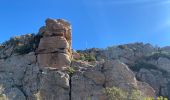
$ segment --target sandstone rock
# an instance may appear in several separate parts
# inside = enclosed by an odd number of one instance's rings
[[[46,67],[57,68],[62,69],[62,66],[64,68],[65,67],[69,67],[71,63],[69,56],[64,53],[53,53],[49,54],[39,54],[37,58],[38,58],[38,63],[40,67]]]
[[[62,19],[56,19],[58,20],[48,18],[46,21],[46,25],[47,31],[46,33],[45,31],[46,35],[52,36],[50,35],[59,36],[64,36],[68,41],[71,48],[71,25],[66,21]]]
[[[41,67],[49,67],[57,69],[61,69],[65,67],[69,67],[71,62],[72,55],[71,48],[71,27],[69,23],[67,21],[59,19],[55,20],[56,19],[47,19],[46,22],[46,26],[40,29],[41,34],[42,32],[43,38],[41,38],[37,53],[38,53],[38,65]]]
[[[55,37],[45,37],[41,39],[38,50],[38,53],[49,53],[58,52],[60,50],[61,51],[65,50],[63,49],[69,49],[69,45],[64,37],[61,37],[57,36]],[[67,53],[67,52],[63,52],[65,53]],[[62,52],[60,52],[62,53],[64,53]]]

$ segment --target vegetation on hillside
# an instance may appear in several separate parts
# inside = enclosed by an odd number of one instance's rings
[[[137,72],[141,69],[143,68],[147,69],[151,69],[158,70],[158,69],[155,65],[151,64],[141,61],[140,62],[136,62],[133,66],[130,66],[130,69]]]
[[[91,62],[92,61],[96,61],[96,57],[92,55],[89,53],[80,53],[79,51],[80,58],[74,60],[79,60]]]
[[[14,53],[21,54],[21,55],[26,54],[30,52],[35,51],[35,50],[38,46],[41,36],[40,34],[29,34],[27,35],[15,37],[10,38],[8,41],[6,41],[0,45],[4,47],[4,48],[9,47],[13,47],[14,49]]]
[[[167,71],[159,68],[155,65],[151,64],[147,62],[141,61],[136,62],[134,65],[128,67],[133,71],[137,72],[141,71],[139,70],[143,68],[143,69],[154,70],[158,70],[162,72],[164,74],[168,73],[167,72]]]
[[[157,60],[161,57],[164,57],[170,59],[170,53],[163,51],[157,51],[159,52],[154,52],[150,55],[145,57],[146,60]]]
[[[112,88],[106,87],[108,88],[105,88],[104,92],[106,95],[108,99],[109,100],[144,100],[144,97],[141,96],[140,91],[134,89],[129,92],[131,93],[128,93],[128,92],[116,87],[110,87]]]

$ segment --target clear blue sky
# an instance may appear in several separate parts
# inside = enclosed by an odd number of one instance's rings
[[[0,5],[0,43],[8,39],[13,36],[29,33],[36,33],[41,26],[44,25],[44,20],[49,17],[50,18],[63,18],[71,22],[73,29],[73,49],[85,49],[87,45],[88,48],[95,47],[103,48],[108,46],[127,43],[138,42],[150,43],[154,45],[164,46],[166,45],[170,45],[170,0],[1,0]]]

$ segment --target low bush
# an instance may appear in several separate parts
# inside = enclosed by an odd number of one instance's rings
[[[145,97],[142,97],[140,93],[141,92],[135,89],[132,89],[129,94],[128,92],[116,87],[107,88],[109,87],[105,88],[104,94],[105,92],[106,95],[108,100],[144,100]]]
[[[68,67],[66,70],[66,72],[70,75],[71,75],[75,73],[75,69],[71,67]]]
[[[33,51],[33,45],[28,44],[26,45],[17,46],[14,50],[14,52],[20,54],[21,55],[26,54],[32,51]]]
[[[96,58],[93,56],[89,54],[87,54],[83,57],[85,57],[85,61],[91,62],[92,61],[96,61]]]
[[[130,69],[136,72],[137,72],[141,71],[139,70],[143,68],[146,69],[151,70],[151,69],[155,70],[159,70],[160,71],[165,75],[166,75],[167,71],[159,68],[157,66],[146,62],[145,62],[142,61],[138,62],[132,66],[129,66]]]
[[[19,44],[19,39],[17,38],[12,38],[14,37],[11,38],[7,41],[3,42],[2,45],[7,46],[5,45],[10,45],[17,46],[18,42]]]
[[[144,62],[140,61],[142,62],[138,62],[132,66],[130,66],[130,69],[137,72],[142,68],[149,69],[153,69],[157,70],[158,69],[155,65]]]
[[[80,58],[79,59],[75,59],[75,60],[79,60],[91,62],[92,61],[96,61],[96,58],[92,55],[88,53],[78,53],[80,54]]]
[[[35,34],[37,35],[33,34],[27,34],[29,35],[24,35],[24,36],[9,38],[11,39],[1,44],[4,46],[10,46],[14,47],[14,53],[20,54],[23,55],[21,54],[26,54],[30,52],[35,51],[36,47],[37,49],[39,44],[41,37],[42,39],[42,35],[40,34]]]
[[[123,49],[128,49],[127,45],[119,45],[118,48]]]
[[[157,60],[161,57],[164,57],[170,59],[170,53],[166,52],[162,52],[164,51],[160,52],[154,52],[149,56],[145,57],[146,60]]]
[[[127,98],[128,93],[116,87],[107,88],[109,87],[105,88],[104,94],[105,93],[108,99],[109,100],[125,100],[126,96]]]

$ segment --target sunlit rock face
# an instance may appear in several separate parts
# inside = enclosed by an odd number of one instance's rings
[[[109,95],[106,91],[107,89],[112,90],[114,86],[118,89],[128,93],[127,100],[131,100],[130,97],[134,90],[137,90],[139,94],[143,97],[153,97],[161,95],[165,97],[169,95],[170,73],[169,75],[170,70],[168,66],[170,65],[170,57],[166,58],[166,56],[160,57],[156,60],[150,59],[144,62],[153,64],[157,68],[143,66],[137,71],[130,69],[134,63],[138,60],[142,61],[146,59],[145,56],[152,53],[156,51],[156,49],[150,45],[146,45],[139,43],[122,45],[117,47],[109,48],[105,50],[95,48],[87,50],[80,52],[72,51],[71,32],[71,25],[67,21],[60,19],[47,19],[45,26],[41,27],[39,31],[36,35],[31,34],[15,37],[11,39],[5,43],[7,45],[0,45],[0,100],[113,100],[117,100],[114,98],[111,99]],[[90,58],[86,55],[94,56],[97,60],[89,60]],[[19,47],[19,52],[14,50]],[[166,70],[169,73],[162,73]],[[139,99],[132,99],[135,100],[141,100],[140,96]],[[62,70],[60,69],[66,68],[66,69]],[[84,60],[82,59],[84,56]]]
[[[43,37],[41,39],[38,48],[38,52],[37,50],[38,58],[37,56],[38,63],[40,67],[47,67],[59,69],[70,66],[72,54],[71,49],[71,30],[71,26],[67,21],[60,19],[48,19],[44,22],[46,22],[46,26],[41,28],[40,29],[39,33],[41,33]]]

